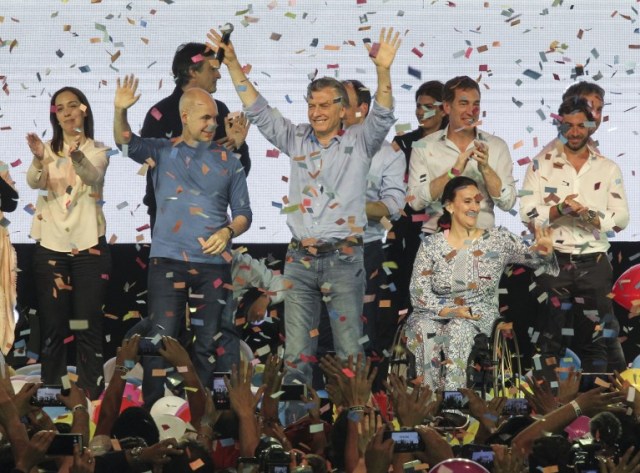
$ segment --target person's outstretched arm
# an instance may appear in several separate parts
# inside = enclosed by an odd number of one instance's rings
[[[131,128],[128,122],[127,115],[127,110],[139,100],[140,95],[136,95],[138,80],[134,75],[127,75],[121,83],[120,77],[117,80],[117,85],[114,102],[114,139],[117,145],[128,144],[131,138]]]

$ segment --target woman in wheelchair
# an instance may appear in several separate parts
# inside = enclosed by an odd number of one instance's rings
[[[445,187],[441,199],[443,213],[438,222],[441,231],[426,238],[416,257],[410,288],[414,311],[406,323],[407,348],[415,355],[416,373],[423,383],[434,389],[454,390],[466,386],[466,367],[476,334],[481,333],[491,336],[492,325],[499,316],[498,303],[498,286],[503,269],[510,264],[522,264],[556,276],[559,270],[553,251],[550,228],[536,228],[534,245],[529,246],[519,237],[502,228],[481,229],[477,227],[479,204],[482,197],[474,180],[463,175],[450,180]]]

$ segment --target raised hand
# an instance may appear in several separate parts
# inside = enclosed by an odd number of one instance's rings
[[[223,43],[221,35],[214,29],[212,28],[207,35],[209,41],[205,42],[206,46],[213,51],[217,52],[220,47],[225,51],[224,55],[223,62],[228,68],[231,64],[238,63],[238,59],[236,55],[235,50],[231,41],[227,44]]]
[[[230,114],[224,119],[226,136],[229,141],[229,146],[237,150],[244,144],[250,127],[250,124],[244,113],[239,113],[237,114]]]
[[[365,44],[372,62],[379,68],[390,69],[391,66],[395,58],[396,53],[401,44],[401,40],[399,38],[399,32],[394,33],[393,28],[389,28],[388,33],[386,28],[382,28],[380,33],[379,42],[376,46],[366,43]]]
[[[387,386],[391,394],[393,404],[395,408],[395,412],[402,427],[414,427],[415,425],[422,424],[424,420],[428,415],[433,414],[432,391],[428,386],[415,386],[410,394],[408,391],[407,386],[404,380],[393,373],[389,374],[389,382]]]
[[[191,367],[192,363],[188,353],[179,341],[171,337],[165,336],[162,339],[162,345],[158,350],[161,356],[175,367],[181,366],[182,367]]]
[[[44,460],[45,454],[50,445],[58,432],[52,430],[50,431],[42,430],[35,433],[28,443],[26,448],[20,457],[16,459],[16,467],[21,471],[28,472]]]
[[[138,79],[133,75],[126,75],[121,83],[120,77],[117,80],[117,85],[114,103],[115,108],[126,110],[135,104],[140,99],[140,94],[136,95],[138,84]]]
[[[532,249],[542,256],[547,256],[553,252],[553,241],[552,237],[553,231],[550,226],[542,227],[535,226],[535,241]]]
[[[34,133],[28,133],[26,136],[27,143],[30,149],[34,156],[41,162],[44,158],[44,145],[42,141],[38,135]]]

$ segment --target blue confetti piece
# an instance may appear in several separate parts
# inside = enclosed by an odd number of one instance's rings
[[[83,73],[87,73],[91,71],[90,67],[87,65],[83,66],[82,66],[78,69]]]
[[[288,96],[290,95],[285,95],[285,98],[288,103],[291,104],[293,103],[292,99]]]
[[[39,354],[31,351],[27,351],[27,357],[30,358],[38,360],[37,359],[39,358]]]
[[[283,208],[283,204],[278,202],[272,201],[272,206],[277,208],[281,209]]]

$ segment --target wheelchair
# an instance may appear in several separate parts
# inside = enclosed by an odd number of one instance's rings
[[[519,390],[523,372],[518,342],[512,323],[503,318],[499,318],[493,323],[491,339],[481,332],[474,337],[474,344],[467,365],[467,387],[481,393],[483,399],[488,393],[492,396],[503,396],[509,398],[522,397]],[[408,348],[404,322],[396,331],[389,360],[389,372],[409,380],[417,378],[415,357]]]

